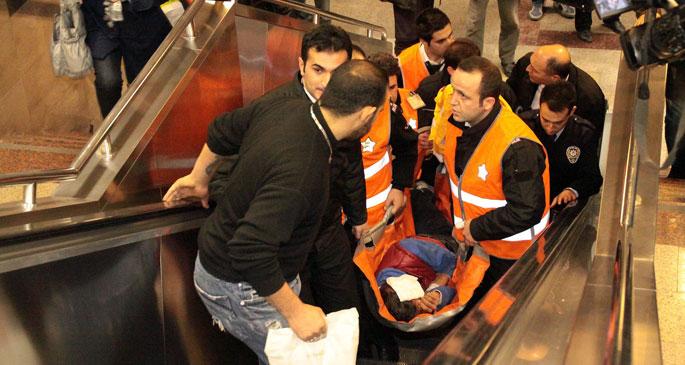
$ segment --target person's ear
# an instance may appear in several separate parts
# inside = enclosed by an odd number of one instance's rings
[[[446,69],[447,69],[447,73],[451,76],[455,70],[455,69],[450,66],[447,66]]]
[[[360,113],[359,117],[360,121],[364,122],[368,120],[372,115],[374,115],[379,108],[377,107],[369,106],[365,106],[358,112]]]
[[[571,116],[573,116],[577,109],[577,106],[574,106],[571,110],[569,114],[569,118]]]
[[[490,110],[495,107],[494,106],[497,101],[497,99],[493,97],[485,97],[487,98],[483,99],[483,107],[486,109]]]
[[[562,80],[560,76],[558,75],[552,75],[551,77],[554,83],[558,82]]]
[[[304,75],[305,63],[301,57],[298,57],[298,65],[301,77],[302,76]]]

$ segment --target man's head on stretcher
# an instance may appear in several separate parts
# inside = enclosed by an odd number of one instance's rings
[[[398,320],[409,321],[419,314],[426,313],[433,313],[451,302],[456,293],[456,289],[447,285],[456,265],[456,256],[437,240],[425,237],[413,237],[402,240],[388,249],[376,271],[376,278],[384,302],[390,313]]]

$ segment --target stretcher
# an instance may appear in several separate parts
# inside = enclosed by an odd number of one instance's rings
[[[392,209],[388,209],[382,221],[368,231],[359,241],[354,254],[354,261],[366,278],[363,282],[364,297],[371,311],[379,322],[384,325],[405,332],[422,332],[438,328],[448,322],[461,312],[475,290],[480,284],[489,265],[489,256],[478,246],[468,250],[465,245],[458,245],[451,237],[439,240],[425,236],[419,236],[427,242],[444,245],[455,253],[457,257],[456,267],[448,285],[456,288],[457,292],[452,302],[434,313],[425,313],[419,314],[408,322],[396,320],[386,307],[380,293],[376,280],[376,270],[387,250],[400,241],[390,242],[380,239],[387,225],[392,224],[393,220]]]

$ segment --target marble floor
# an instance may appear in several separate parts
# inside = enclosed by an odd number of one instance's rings
[[[685,304],[685,225],[685,184],[677,181],[661,179],[657,240],[655,252],[655,268],[657,280],[657,294],[663,358],[665,364],[682,364],[685,358]],[[573,20],[564,18],[548,7],[543,18],[535,23],[526,17],[531,5],[529,0],[525,0],[520,3],[519,15],[521,30],[520,44],[516,52],[517,58],[543,44],[561,43],[569,47],[574,63],[595,78],[609,100],[609,114],[613,109],[617,72],[621,53],[617,37],[604,27],[594,14],[592,30],[594,39],[592,43],[581,42],[575,35]],[[49,135],[33,139],[29,144],[21,135],[0,139],[0,172],[14,172],[29,169],[39,169],[67,167],[85,141],[84,133],[66,134],[57,141]],[[356,0],[352,1],[332,0],[331,10],[337,13],[383,26],[387,29],[389,38],[395,39],[391,3],[374,0]],[[498,18],[496,1],[490,1],[487,14],[484,56],[497,61]],[[463,36],[468,0],[438,0],[435,4],[449,15],[452,21],[456,36]],[[22,193],[21,187],[0,188],[0,203],[19,200]],[[39,196],[49,196],[54,190],[54,184],[41,184],[38,191]],[[628,16],[623,16],[624,24],[634,21]],[[307,2],[313,5],[313,0]]]

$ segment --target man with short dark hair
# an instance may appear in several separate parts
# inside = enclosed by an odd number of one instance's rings
[[[528,124],[543,144],[547,152],[550,165],[551,207],[558,205],[562,206],[581,197],[588,197],[599,192],[603,180],[599,168],[596,141],[594,140],[595,130],[591,123],[575,114],[576,108],[576,97],[574,87],[567,81],[561,81],[547,85],[542,91],[540,99],[540,109],[528,111],[521,114],[521,118]]]
[[[348,236],[342,224],[342,211],[344,211],[348,224],[358,238],[366,228],[365,185],[363,171],[361,152],[358,142],[344,139],[337,144],[331,163],[329,202],[324,215],[317,238],[307,263],[307,269],[301,273],[302,287],[300,298],[307,303],[321,306],[326,313],[359,306],[359,297],[354,276],[354,269]],[[316,102],[325,89],[334,70],[347,61],[352,53],[352,45],[347,33],[339,27],[330,25],[320,25],[305,34],[302,41],[300,58],[298,59],[299,71],[293,80],[269,92],[254,102],[273,103],[284,98],[294,98]],[[212,178],[212,196],[223,190],[225,177],[230,175],[230,167],[225,165],[220,167],[216,174],[224,176]]]
[[[546,85],[562,80],[568,80],[575,88],[578,102],[576,114],[589,121],[595,126],[597,139],[601,138],[607,106],[606,99],[600,87],[591,76],[571,62],[571,57],[566,47],[559,44],[540,46],[535,52],[529,53],[518,60],[511,75],[507,81],[517,97],[516,105],[511,106],[518,113],[529,110],[540,108],[540,94]]]
[[[450,21],[446,14],[438,9],[434,8],[429,8],[420,13],[416,19],[416,23],[419,42],[403,50],[398,56],[401,73],[400,87],[410,90],[416,90],[422,80],[429,75],[433,74],[443,69],[443,56],[448,46],[452,43],[454,35]]]
[[[500,102],[501,75],[499,69],[485,58],[474,56],[462,61],[451,77],[451,85],[454,90],[451,100],[452,112],[446,131],[444,157],[451,188],[454,229],[452,234],[460,243],[471,246],[489,256],[490,263],[482,281],[469,303],[473,305],[480,299],[527,249],[540,232],[546,227],[549,219],[549,171],[544,150],[539,140],[526,124],[507,107]]]
[[[334,72],[320,101],[314,104],[302,99],[281,99],[271,103],[257,103],[220,116],[210,126],[207,141],[190,174],[176,181],[164,197],[165,202],[189,197],[208,198],[207,188],[211,175],[210,165],[220,156],[240,154],[214,212],[208,217],[199,233],[199,252],[194,276],[197,289],[205,305],[217,324],[248,345],[258,356],[262,364],[267,362],[264,349],[268,329],[289,326],[302,340],[315,341],[326,336],[326,325],[324,315],[320,308],[304,304],[298,297],[300,285],[299,276],[318,231],[328,200],[330,162],[338,141],[345,139],[357,139],[368,131],[387,98],[387,77],[384,71],[365,61],[349,61]]]

